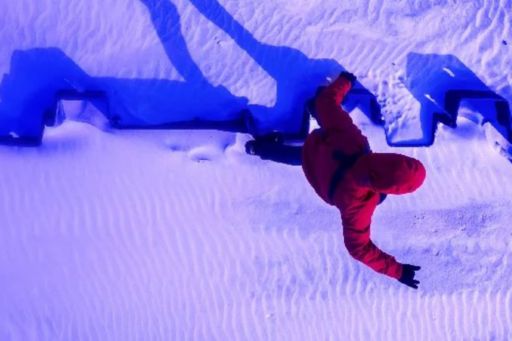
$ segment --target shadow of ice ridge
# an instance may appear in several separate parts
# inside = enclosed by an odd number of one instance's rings
[[[491,128],[509,142],[512,142],[512,124],[509,106],[507,100],[493,91],[485,84],[465,65],[456,57],[452,55],[422,54],[410,53],[407,58],[407,67],[405,81],[405,86],[420,104],[420,123],[423,136],[414,140],[390,141],[388,135],[388,144],[395,146],[428,146],[434,143],[436,129],[439,122],[453,128],[457,126],[456,120],[459,113],[459,108],[463,108],[475,114],[468,118],[481,125],[488,123],[487,127]]]
[[[277,82],[276,102],[272,108],[261,105],[249,105],[248,126],[251,133],[256,136],[260,136],[276,131],[291,138],[304,137],[308,130],[304,127],[304,123],[309,124],[309,120],[303,121],[303,113],[307,101],[313,97],[318,87],[326,85],[328,77],[335,78],[344,68],[334,59],[311,59],[299,50],[290,47],[269,45],[255,39],[252,33],[244,27],[216,0],[191,0],[192,4],[209,20],[231,37],[252,59]],[[345,106],[348,111],[357,107],[374,122],[381,122],[380,107],[374,96],[358,82],[348,97]]]
[[[59,48],[40,48],[15,51],[12,56],[9,74],[5,75],[0,86],[0,143],[24,145],[40,145],[45,125],[51,125],[56,122],[55,115],[56,103],[61,99],[70,97],[89,101],[103,113],[113,128],[149,128],[214,129],[246,132],[242,115],[247,105],[247,99],[233,96],[224,86],[212,86],[205,78],[191,57],[181,32],[179,15],[174,5],[168,1],[144,1],[150,11],[151,18],[168,57],[185,81],[177,81],[162,79],[125,79],[109,77],[94,77],[87,74]],[[96,97],[89,94],[100,94],[107,99],[106,105]]]
[[[93,77],[87,74],[72,60],[58,48],[44,48],[21,51],[15,51],[12,56],[10,72],[2,80],[0,87],[0,142],[10,144],[19,144],[38,145],[41,141],[45,123],[54,121],[56,102],[63,98],[61,94],[68,93],[64,98],[71,96],[91,101],[107,118],[114,128],[173,128],[216,129],[234,131],[245,131],[240,115],[246,103],[246,99],[234,97],[223,87],[214,87],[205,83],[175,81],[160,79],[123,79],[104,77]],[[98,99],[87,93],[104,93],[109,105],[100,105]]]
[[[110,77],[95,77],[88,74],[59,48],[39,48],[13,51],[9,73],[3,77],[0,88],[0,144],[37,145],[41,143],[45,125],[56,125],[55,108],[60,100],[72,99],[91,102],[107,119],[110,126],[117,128],[147,128],[214,129],[245,132],[249,130],[255,135],[277,131],[284,135],[304,137],[308,130],[309,120],[303,120],[304,105],[314,94],[318,86],[324,85],[328,76],[333,77],[343,69],[336,61],[329,59],[314,60],[305,56],[301,51],[287,47],[272,46],[259,42],[215,1],[192,1],[203,14],[231,36],[270,75],[276,79],[278,85],[276,105],[271,108],[249,104],[246,98],[233,96],[224,86],[212,86],[192,58],[181,30],[180,17],[176,7],[170,0],[139,0],[147,8],[153,25],[168,58],[185,81],[177,81],[162,79],[126,79]],[[374,96],[359,83],[345,104],[348,110],[358,107],[373,120],[380,120],[380,109]]]

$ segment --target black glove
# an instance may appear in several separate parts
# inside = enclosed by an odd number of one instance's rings
[[[422,267],[413,265],[407,264],[403,264],[403,270],[402,275],[399,280],[402,283],[412,288],[417,289],[418,289],[418,284],[420,283],[419,281],[414,279],[415,275],[415,272],[421,269],[421,268]]]
[[[354,74],[351,73],[346,71],[342,71],[339,75],[338,77],[343,77],[350,81],[352,85],[354,84],[357,78]]]

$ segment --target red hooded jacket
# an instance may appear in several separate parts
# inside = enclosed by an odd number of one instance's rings
[[[402,265],[395,258],[380,250],[370,239],[370,230],[371,218],[380,198],[380,193],[389,194],[401,194],[413,192],[423,183],[426,173],[424,166],[417,160],[403,155],[390,153],[372,153],[366,138],[354,124],[351,118],[341,107],[341,102],[352,86],[345,77],[339,77],[319,94],[316,100],[317,119],[321,128],[315,130],[307,137],[303,149],[303,170],[309,182],[322,199],[340,210],[343,226],[344,243],[352,256],[376,271],[397,279],[402,276]],[[330,191],[333,176],[340,167],[340,161],[333,157],[334,152],[348,156],[357,155],[357,161],[347,169],[337,183],[334,192]]]

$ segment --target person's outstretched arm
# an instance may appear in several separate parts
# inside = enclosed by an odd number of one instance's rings
[[[396,261],[394,257],[380,250],[371,240],[369,234],[370,226],[362,230],[358,230],[348,226],[344,226],[344,241],[348,251],[352,257],[378,272],[396,279],[402,283],[417,290],[420,283],[415,277],[416,273],[422,267],[408,264],[402,264]]]
[[[320,126],[325,129],[334,129],[338,130],[355,129],[360,135],[361,133],[359,130],[354,124],[348,113],[342,110],[341,103],[352,87],[352,82],[354,78],[351,78],[348,73],[342,73],[338,78],[320,92],[316,99],[315,108],[318,122]]]
[[[394,257],[381,250],[374,244],[370,238],[370,225],[363,229],[359,229],[349,225],[344,224],[343,228],[344,242],[349,253],[352,257],[378,272],[399,280],[402,275],[402,265],[396,261]]]
[[[342,217],[344,242],[349,253],[352,257],[378,272],[397,279],[401,278],[402,272],[402,265],[396,261],[394,257],[380,250],[372,241],[370,237],[370,229],[371,219],[379,199],[376,193],[368,197],[368,192],[364,191],[357,194],[358,198],[354,200],[340,208]]]

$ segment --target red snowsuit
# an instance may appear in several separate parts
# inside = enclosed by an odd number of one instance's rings
[[[370,239],[370,230],[371,218],[380,198],[380,193],[389,194],[401,194],[413,192],[423,183],[426,173],[424,166],[417,160],[400,154],[384,153],[371,153],[367,139],[355,125],[350,117],[340,106],[343,98],[351,88],[351,84],[345,77],[339,77],[319,94],[315,103],[318,122],[321,128],[314,131],[307,137],[303,149],[303,170],[309,182],[321,198],[328,203],[337,207],[341,213],[344,241],[349,253],[356,259],[362,262],[376,271],[397,279],[402,276],[402,265],[391,256],[380,250]],[[333,182],[333,176],[340,167],[340,160],[333,157],[333,152],[347,156],[354,156],[355,163],[348,167],[342,166],[342,176]]]

